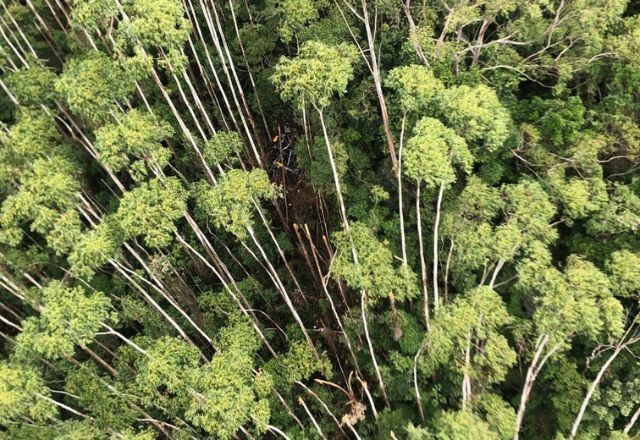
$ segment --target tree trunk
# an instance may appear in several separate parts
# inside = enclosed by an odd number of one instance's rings
[[[362,0],[363,16],[363,20],[365,27],[369,49],[369,54],[371,61],[370,65],[377,97],[379,102],[380,109],[387,145],[391,160],[393,172],[397,172],[397,165],[396,156],[393,138],[391,131],[385,97],[384,97],[376,50],[375,40],[371,28],[366,0]]]
[[[429,302],[428,291],[428,284],[426,264],[424,253],[424,249],[422,231],[420,200],[420,194],[421,184],[418,180],[416,191],[416,206],[417,228],[419,245],[419,249],[421,268],[421,277],[423,289],[424,307],[425,322],[427,330],[429,330],[430,324]]]
[[[434,313],[437,313],[439,305],[438,278],[438,251],[439,231],[439,227],[442,201],[444,189],[444,184],[441,184],[439,189],[436,207],[436,215],[434,224],[433,239],[433,284],[434,306]]]
[[[406,119],[406,115],[404,115],[402,121],[400,139],[398,154],[398,168],[396,174],[397,175],[399,210],[400,229],[402,256],[403,266],[408,266],[406,247],[406,241],[404,220],[403,207],[403,199],[402,176],[402,160],[403,142]]]
[[[614,351],[602,366],[593,382],[592,382],[582,403],[581,407],[575,420],[568,440],[573,440],[577,434],[579,426],[593,394],[601,381],[603,376],[612,363],[620,353],[629,346],[639,341],[640,341],[640,336],[636,336],[629,339],[625,340],[631,331],[635,326],[635,320],[633,322],[615,347]],[[636,419],[639,409],[634,416]],[[628,429],[623,432],[627,433]],[[631,421],[634,421],[633,416]]]
[[[638,408],[634,413],[627,424],[625,426],[623,432],[626,434],[628,434],[635,424],[637,420],[640,416],[640,407],[638,407]]]
[[[331,167],[334,180],[334,184],[336,188],[336,193],[338,200],[343,226],[346,232],[349,233],[349,226],[346,208],[343,197],[338,173],[333,154],[332,149],[327,130],[323,114],[323,109],[316,107],[319,115],[324,138]],[[352,250],[355,254],[355,249]],[[357,256],[355,258],[357,261]]]
[[[416,395],[416,399],[420,415],[423,422],[425,421],[424,411],[422,405],[422,401],[421,396],[419,390],[418,379],[417,364],[418,360],[426,346],[424,340],[419,349],[414,357],[413,373],[414,379],[414,387]]]
[[[524,417],[528,400],[538,374],[549,358],[559,347],[558,345],[554,346],[542,359],[540,359],[549,341],[549,337],[545,335],[541,335],[538,339],[536,347],[536,351],[527,371],[527,373],[516,418],[516,423],[514,436],[514,440],[518,440],[521,427]]]
[[[606,371],[625,346],[624,344],[619,344],[612,354],[602,366],[593,382],[590,385],[586,395],[583,401],[577,416],[573,424],[569,438],[569,440],[575,439],[578,429],[591,398]]]

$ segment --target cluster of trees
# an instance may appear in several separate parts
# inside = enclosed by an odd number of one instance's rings
[[[0,9],[0,433],[2,439],[370,439],[446,440],[589,439],[630,440],[640,435],[640,8],[631,0],[227,0],[5,0]],[[295,160],[274,172],[272,148],[285,128],[295,135]]]

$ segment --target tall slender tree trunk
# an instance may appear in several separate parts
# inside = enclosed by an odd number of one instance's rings
[[[580,409],[572,426],[571,432],[569,436],[569,440],[574,440],[577,434],[579,427],[592,396],[600,382],[604,374],[611,364],[623,349],[624,345],[618,345],[612,354],[601,367],[593,382],[590,385],[586,395],[581,405]]]
[[[393,172],[397,172],[397,164],[396,155],[393,137],[391,130],[385,97],[382,88],[382,84],[379,66],[379,62],[376,51],[375,38],[372,31],[370,21],[366,0],[362,0],[363,20],[365,27],[369,49],[370,63],[371,71],[378,100],[388,149],[391,160]]]
[[[430,326],[429,298],[428,293],[428,287],[427,270],[424,252],[424,248],[422,231],[421,210],[420,202],[421,196],[420,194],[421,190],[421,182],[418,180],[416,190],[416,214],[419,249],[421,271],[421,275],[424,303],[424,313],[427,330],[429,330]]]
[[[631,430],[640,416],[640,406],[639,406],[634,413],[627,424],[625,426],[623,430],[624,434],[628,434]]]
[[[321,125],[331,166],[339,204],[340,208],[343,226],[351,241],[349,224],[345,205],[341,190],[340,181],[324,119],[323,111],[320,107],[315,107],[319,114]],[[360,296],[361,314],[366,338],[372,361],[376,374],[381,392],[383,395],[386,405],[390,407],[390,403],[386,394],[386,390],[375,354],[368,327],[368,323],[366,313],[366,291],[361,291]],[[351,244],[352,254],[355,265],[359,264],[357,252],[352,242]]]
[[[260,96],[254,80],[252,72],[247,59],[244,47],[239,30],[235,13],[233,5],[231,0],[229,0],[229,8],[231,12],[233,22],[237,40],[247,71],[249,79],[253,89],[256,100],[257,105],[264,125],[266,136],[267,134],[267,141],[270,137],[271,132],[270,132],[263,108],[261,102]]]
[[[258,324],[256,316],[248,311],[236,293],[225,281],[225,279],[221,273],[203,256],[192,247],[181,235],[176,233],[176,236],[179,242],[200,259],[214,274],[223,284],[225,289],[241,310],[243,314],[251,319],[254,329],[270,352],[275,358],[277,355],[261,330]]]
[[[548,351],[544,357],[542,356],[550,338],[546,335],[541,335],[538,339],[534,356],[528,368],[522,392],[519,406],[516,417],[514,440],[518,440],[528,401],[538,374],[552,354],[559,348],[558,344]]]
[[[339,205],[343,227],[348,234],[349,230],[349,225],[346,208],[344,201],[339,177],[334,157],[325,122],[322,108],[316,107],[319,115],[324,138],[331,167]],[[353,257],[357,260],[357,255]],[[355,254],[355,249],[352,250]]]
[[[621,352],[631,345],[640,341],[640,336],[636,335],[628,339],[629,335],[634,328],[637,321],[637,316],[636,318],[628,328],[628,329],[616,345],[614,351],[607,359],[598,372],[595,378],[590,385],[574,422],[569,438],[569,440],[574,440],[577,434],[581,422],[584,416],[585,412],[596,389],[599,385],[605,373],[613,362]]]
[[[238,111],[246,136],[258,165],[262,166],[262,159],[254,141],[255,129],[255,124],[248,124],[242,107],[238,99],[232,75],[235,75],[235,69],[230,69],[227,63],[227,57],[223,48],[220,43],[222,41],[226,48],[226,42],[222,34],[222,30],[219,23],[216,9],[213,3],[212,8],[215,19],[215,23],[210,13],[210,9],[206,7],[202,0],[199,1],[213,42],[216,49],[228,83],[232,98]],[[244,99],[241,89],[240,92],[241,98]],[[252,116],[248,115],[249,119]]]
[[[429,63],[420,44],[417,40],[417,28],[414,21],[411,11],[410,0],[406,0],[403,4],[403,10],[407,19],[409,27],[409,41],[416,53],[418,57],[425,66],[429,68]]]
[[[469,329],[465,351],[465,366],[463,375],[462,388],[462,410],[466,409],[467,402],[471,399],[471,380],[468,372],[470,365],[471,343],[472,334],[471,333],[471,329]]]
[[[294,318],[298,324],[305,338],[312,349],[316,357],[319,358],[319,355],[305,327],[303,322],[284,287],[275,269],[272,265],[265,251],[256,238],[252,227],[247,227],[249,233],[254,243],[257,247],[270,271],[279,285],[284,299]]]
[[[402,120],[398,156],[398,168],[396,173],[397,177],[398,193],[398,205],[400,225],[401,245],[403,266],[408,266],[406,247],[406,240],[404,218],[402,176],[402,161],[403,143],[406,119],[406,115],[404,115]]]
[[[422,400],[421,395],[419,390],[417,366],[418,360],[426,347],[425,341],[423,341],[413,360],[413,367],[414,387],[416,396],[416,400],[421,418],[423,422],[425,421],[424,410],[422,404]]]
[[[444,191],[444,184],[441,184],[439,189],[436,206],[436,215],[434,223],[433,238],[433,284],[434,306],[434,313],[438,313],[439,302],[438,279],[438,270],[439,260],[438,256],[439,236],[439,225],[440,221],[442,200]]]

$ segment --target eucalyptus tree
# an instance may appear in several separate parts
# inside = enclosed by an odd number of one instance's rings
[[[145,244],[151,247],[162,247],[168,245],[172,239],[175,228],[174,222],[182,216],[186,206],[187,193],[180,181],[176,178],[171,177],[163,180],[153,179],[144,183],[123,195],[117,211],[114,215],[114,220],[123,234],[122,238],[126,240],[141,236]]]
[[[198,214],[203,217],[210,218],[215,227],[228,231],[240,239],[247,238],[254,224],[253,218],[254,200],[267,200],[273,198],[277,189],[269,182],[266,172],[257,168],[249,172],[238,169],[232,169],[224,175],[217,186],[213,187],[204,182],[194,186],[193,191],[194,197],[198,202]],[[214,154],[218,154],[211,150],[212,161],[216,160]],[[233,148],[232,144],[227,144],[229,148]]]
[[[21,175],[19,191],[7,197],[3,202],[0,217],[3,241],[8,244],[17,245],[22,239],[24,234],[21,227],[25,222],[30,222],[30,229],[46,237],[50,232],[55,231],[56,223],[66,211],[73,208],[78,185],[73,175],[74,165],[60,157],[52,159],[39,159],[34,162],[31,169]]]
[[[403,263],[407,265],[406,237],[404,215],[402,177],[404,172],[402,167],[404,140],[408,118],[410,127],[414,125],[414,120],[424,115],[429,114],[436,110],[437,98],[444,88],[443,84],[436,78],[430,70],[418,65],[412,65],[395,68],[388,74],[387,85],[396,91],[403,113],[399,142],[397,169],[398,194],[401,242]],[[418,221],[418,232],[420,253],[421,275],[423,290],[424,312],[426,325],[429,326],[429,310],[428,287],[426,264],[424,254],[424,248],[422,244],[422,232],[420,210],[419,205],[417,209]]]
[[[291,102],[299,108],[303,108],[307,105],[311,105],[318,114],[331,167],[342,220],[343,226],[348,232],[349,226],[348,219],[336,164],[324,117],[324,110],[330,103],[334,95],[344,95],[349,81],[353,76],[353,68],[354,50],[351,46],[344,44],[334,47],[315,41],[309,41],[304,44],[296,58],[281,58],[276,68],[272,79],[284,100]]]
[[[546,86],[553,85],[556,81],[562,84],[569,82],[587,68],[590,59],[612,56],[607,41],[608,32],[614,27],[621,24],[625,2],[599,2],[587,1],[571,4],[561,1],[552,3],[536,2],[527,4],[511,1],[500,1],[480,4],[463,0],[441,4],[403,2],[404,10],[410,30],[411,42],[418,52],[418,57],[436,67],[452,64],[454,74],[459,74],[469,69],[478,68],[500,80],[506,88],[510,88],[523,79]],[[578,10],[583,11],[584,15],[576,14]]]
[[[403,303],[413,300],[417,295],[416,282],[417,278],[410,268],[404,265],[399,268],[394,267],[393,256],[389,249],[385,245],[375,238],[375,233],[367,225],[360,223],[353,223],[349,232],[341,231],[334,234],[333,240],[336,246],[336,256],[331,268],[332,274],[337,278],[345,281],[349,287],[367,292],[367,300],[370,305],[375,305],[385,298],[389,299],[391,308],[391,320],[394,324],[394,338],[400,338],[402,331],[398,322],[399,318],[396,302]],[[352,245],[359,258],[357,262],[353,261],[351,250]]]
[[[461,393],[462,397],[461,408],[465,410],[475,394],[480,394],[494,384],[503,381],[509,369],[516,362],[516,354],[500,331],[504,327],[512,321],[500,297],[489,287],[483,286],[475,289],[462,296],[458,296],[450,305],[444,306],[442,312],[433,319],[425,340],[425,357],[420,366],[426,376],[434,373],[440,369],[449,369],[457,376],[461,376]]]
[[[528,367],[517,414],[514,438],[519,438],[519,433],[524,417],[527,403],[538,374],[550,358],[570,348],[574,338],[581,335],[591,342],[614,340],[622,334],[624,326],[624,311],[620,302],[614,297],[609,278],[591,263],[576,255],[569,256],[564,273],[552,266],[550,253],[543,245],[537,244],[532,249],[531,256],[522,262],[518,269],[520,286],[530,292],[538,294],[538,305],[533,316],[536,340],[531,360]]]
[[[24,68],[17,71],[9,73],[6,78],[6,85],[22,107],[37,108],[42,104],[49,105],[56,97],[55,87],[56,75],[52,69],[39,60],[30,60],[30,64],[28,68]]]
[[[438,233],[442,200],[445,188],[455,182],[457,178],[454,166],[458,166],[466,173],[470,173],[474,159],[464,139],[457,135],[453,129],[447,127],[437,119],[427,117],[419,120],[413,130],[413,135],[407,142],[405,157],[404,173],[416,182],[416,191],[419,239],[422,248],[420,209],[420,188],[423,183],[429,188],[437,188],[438,192],[433,230],[433,289],[434,309],[437,313],[440,304],[438,285]],[[424,257],[421,257],[421,263],[424,271]]]
[[[343,196],[336,164],[324,117],[324,109],[329,105],[331,97],[335,94],[341,95],[345,93],[347,85],[353,74],[351,61],[354,57],[353,47],[344,44],[336,47],[332,47],[315,41],[309,41],[301,48],[300,53],[295,59],[281,58],[276,68],[272,79],[276,84],[283,99],[294,102],[297,106],[301,108],[310,103],[318,113],[331,167],[341,215],[342,225],[346,234],[350,235],[350,230],[346,207]],[[361,291],[361,313],[371,356],[381,390],[388,405],[388,400],[369,334],[365,308],[365,290]],[[359,265],[359,256],[351,238],[351,252],[354,263]]]
[[[340,9],[340,13],[344,20],[363,60],[371,75],[376,93],[388,150],[392,165],[392,172],[398,173],[395,143],[391,128],[390,119],[387,104],[382,85],[382,73],[380,67],[380,48],[376,49],[377,41],[377,32],[378,26],[383,27],[385,15],[395,12],[393,7],[383,1],[374,0],[371,5],[365,0],[358,2],[344,1],[344,7],[364,26],[366,46],[362,44],[350,24],[350,20],[346,16],[347,12]]]

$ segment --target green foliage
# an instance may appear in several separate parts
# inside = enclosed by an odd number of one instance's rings
[[[635,232],[640,226],[640,198],[632,189],[625,185],[616,183],[611,189],[608,203],[598,212],[588,219],[586,225],[588,232],[595,235],[610,234],[629,232]]]
[[[578,366],[566,359],[559,359],[558,361],[550,364],[546,370],[542,373],[544,382],[553,383],[553,390],[548,390],[552,393],[547,396],[543,404],[551,403],[554,416],[557,421],[559,428],[564,432],[569,432],[578,412],[588,385],[588,381],[579,373]]]
[[[415,65],[398,67],[389,72],[387,79],[387,86],[395,90],[398,95],[402,108],[405,113],[413,113],[417,115],[423,115],[435,111],[437,107],[439,99],[444,90],[444,85],[434,75],[432,71],[427,69],[423,66]]]
[[[278,33],[283,42],[287,42],[291,41],[295,35],[299,34],[309,23],[318,19],[318,10],[313,0],[281,0],[279,1],[272,1],[271,7],[276,11],[279,17]]]
[[[199,367],[200,361],[197,348],[190,345],[180,339],[168,337],[164,337],[155,341],[147,350],[146,356],[139,358],[136,363],[138,373],[135,379],[135,388],[141,395],[143,401],[160,406],[167,406],[172,409],[178,409],[187,405],[191,398],[190,393],[190,381],[195,369]]]
[[[327,149],[325,142],[321,137],[316,136],[310,144],[312,158],[307,154],[303,154],[297,159],[299,164],[304,170],[313,185],[327,192],[335,192],[335,186]],[[349,167],[349,153],[343,141],[335,140],[331,140],[331,146],[332,152],[338,176],[343,179]],[[345,194],[349,192],[349,188],[343,185],[342,190]]]
[[[82,234],[73,248],[70,253],[68,259],[72,271],[81,277],[90,278],[93,274],[94,269],[106,263],[117,256],[122,240],[121,232],[112,226],[112,222],[108,221],[100,224],[93,229]]]
[[[418,182],[424,182],[430,187],[448,186],[456,181],[456,174],[453,165],[458,165],[466,174],[470,173],[473,163],[473,157],[464,140],[451,129],[444,126],[439,120],[432,118],[422,118],[414,128],[414,134],[407,142],[404,158],[405,162],[404,169],[405,174]]]
[[[466,140],[469,145],[482,151],[494,151],[502,147],[510,134],[511,121],[509,113],[500,102],[494,90],[486,86],[482,85],[471,87],[464,85],[445,90],[442,94],[441,110],[444,121]]]
[[[97,30],[107,26],[109,21],[115,17],[118,11],[117,2],[111,2],[91,0],[74,0],[73,4],[72,15],[73,25],[86,28],[90,30]]]
[[[633,373],[633,369],[638,368],[637,359],[635,363],[624,362],[620,362],[615,366],[611,372],[615,377],[613,377],[599,388],[595,395],[593,404],[587,416],[590,423],[586,423],[585,430],[593,433],[593,436],[605,435],[615,429],[616,421],[623,420],[628,420],[633,414],[639,403],[638,392],[640,385],[640,381]],[[637,428],[630,431],[632,434]]]
[[[356,289],[364,289],[373,303],[385,297],[391,297],[401,301],[415,298],[418,294],[416,275],[408,267],[395,267],[393,254],[384,243],[377,240],[372,231],[366,224],[356,222],[351,224],[349,232],[343,231],[336,232],[333,237],[337,252],[335,260],[331,268],[332,273],[337,277],[346,281],[348,285]],[[353,245],[358,256],[358,262],[355,263],[351,251]]]
[[[146,47],[159,47],[171,52],[180,50],[188,38],[191,28],[189,21],[184,16],[185,12],[181,3],[169,0],[136,0],[126,3],[125,9],[132,17],[130,31],[133,37],[138,39]]]
[[[53,116],[47,114],[39,110],[24,109],[19,112],[17,116],[17,122],[12,127],[7,139],[2,143],[7,145],[3,149],[2,153],[7,155],[6,161],[14,165],[21,165],[25,162],[51,154],[55,150],[52,147],[60,141],[61,137],[56,128]]]
[[[573,96],[565,100],[543,100],[537,97],[532,100],[527,109],[528,116],[531,120],[535,121],[543,138],[554,146],[558,147],[573,142],[578,138],[581,129],[584,123],[585,110],[579,97]]]
[[[326,377],[330,377],[332,372],[332,366],[326,354],[322,354],[319,360],[315,355],[312,348],[304,341],[292,341],[285,355],[271,361],[266,365],[265,369],[273,378],[276,385],[292,385],[297,381],[301,381],[307,379],[314,373],[318,372]]]
[[[518,434],[521,440],[559,440],[567,437],[591,382],[596,381],[576,439],[630,439],[638,436],[638,422],[624,434],[640,404],[639,343],[630,344],[607,365],[614,344],[637,337],[640,282],[640,7],[629,0],[344,1],[288,0],[182,2],[175,0],[9,0],[0,7],[0,363],[0,440],[111,440],[275,438],[306,439],[513,439],[520,393],[535,381]],[[272,136],[286,132],[287,167],[281,167]]]
[[[640,255],[626,250],[622,250],[613,253],[607,263],[607,267],[610,277],[614,295],[624,297],[637,295],[640,290]]]
[[[240,154],[243,149],[243,141],[239,134],[235,132],[227,132],[219,131],[212,136],[206,143],[203,149],[203,154],[208,164],[213,167],[218,165],[225,161],[232,163],[236,162],[237,158],[233,156]]]
[[[320,108],[326,107],[330,102],[331,96],[345,94],[348,82],[352,79],[353,75],[352,63],[355,58],[353,47],[346,44],[342,44],[338,46],[330,46],[314,41],[309,41],[302,45],[299,56],[294,59],[282,57],[276,67],[272,80],[275,84],[283,100],[292,102],[300,107],[310,104]]]
[[[63,72],[55,83],[55,91],[61,95],[71,111],[91,123],[97,124],[107,120],[110,113],[116,109],[116,102],[125,102],[134,91],[134,83],[126,71],[117,62],[100,52],[93,52],[81,57],[72,59],[66,62]]]
[[[530,180],[526,180],[514,185],[509,185],[504,188],[507,198],[507,202],[505,211],[518,226],[527,242],[534,240],[538,240],[547,243],[553,241],[557,236],[556,231],[548,224],[556,213],[556,208],[552,203],[547,193],[539,183]]]
[[[505,185],[500,189],[488,185],[476,176],[472,176],[449,210],[444,213],[442,231],[453,243],[451,263],[459,277],[456,281],[461,290],[473,287],[474,272],[482,268],[484,273],[483,277],[487,278],[487,267],[490,263],[501,264],[513,261],[542,242],[551,243],[557,238],[557,231],[549,224],[556,213],[556,208],[545,190],[537,182],[529,181]],[[473,276],[472,281],[467,278]]]
[[[169,124],[156,118],[152,115],[133,109],[123,117],[119,117],[119,122],[107,124],[96,131],[96,139],[95,144],[101,162],[116,172],[129,168],[135,179],[140,180],[148,174],[148,168],[154,171],[161,171],[168,163],[171,157],[171,151],[162,145],[163,140],[171,136],[173,131]]]
[[[30,229],[45,236],[50,232],[60,226],[59,222],[68,210],[73,209],[80,186],[76,174],[76,165],[62,157],[35,159],[30,169],[24,172],[20,177],[21,184],[19,191],[5,198],[0,209],[0,241],[13,246],[18,245],[24,236],[22,228],[24,223],[30,222]],[[66,247],[62,243],[58,249],[62,250]],[[66,214],[68,222],[72,214]]]
[[[150,305],[135,298],[127,296],[120,299],[120,303],[121,309],[118,316],[120,321],[124,324],[137,325],[142,325],[141,333],[145,336],[156,338],[172,333],[170,324],[156,313],[158,312]]]
[[[153,431],[149,430],[145,430],[140,432],[136,432],[131,429],[126,429],[122,434],[124,440],[153,440],[157,438]]]
[[[67,210],[56,220],[52,228],[47,235],[47,243],[50,248],[54,250],[57,255],[65,255],[72,251],[81,236],[81,232],[82,224],[78,213],[72,210]]]
[[[102,430],[106,430],[110,428],[120,430],[127,429],[134,421],[137,413],[127,403],[123,395],[116,394],[112,394],[108,386],[96,379],[98,376],[97,368],[93,368],[89,365],[85,365],[83,369],[72,371],[67,377],[65,384],[65,391],[79,397],[78,404],[95,418],[95,424]]]
[[[504,440],[511,440],[516,420],[515,410],[506,402],[496,394],[484,393],[475,397],[472,403],[474,410],[484,418],[489,425],[493,433],[497,434],[497,438]]]
[[[248,172],[237,169],[232,169],[223,176],[216,186],[212,187],[204,182],[199,182],[192,190],[199,207],[199,211],[202,217],[210,218],[214,225],[225,230],[242,239],[247,237],[247,228],[253,225],[253,216],[254,202],[261,200],[267,200],[275,196],[276,191],[273,185],[269,182],[266,172],[260,169],[255,169]]]
[[[572,219],[586,218],[592,213],[596,212],[603,208],[608,201],[608,196],[605,182],[601,178],[586,179],[576,178],[564,179],[560,176],[551,175],[551,181],[554,188],[559,194],[559,196],[564,206],[564,210],[567,216]]]
[[[29,69],[22,69],[9,74],[6,78],[6,82],[7,86],[12,92],[22,106],[33,107],[39,107],[40,104],[50,104],[55,98],[54,84],[57,77],[55,73],[48,67],[35,60],[30,60],[33,64]]]
[[[57,413],[57,407],[47,399],[51,398],[49,393],[39,372],[32,367],[1,361],[0,366],[0,425],[6,427],[17,422],[23,417],[27,417],[36,422],[44,422],[55,417]]]
[[[443,229],[448,233],[457,235],[456,241],[463,239],[459,234],[466,234],[469,227],[476,231],[478,236],[491,233],[491,225],[488,223],[493,220],[496,216],[504,210],[505,202],[499,190],[486,184],[476,176],[470,176],[467,181],[467,184],[456,199],[454,209],[446,212],[443,221]],[[468,253],[470,258],[474,258],[481,253],[481,249],[477,249]],[[465,241],[465,243],[470,240],[474,240],[473,233]],[[462,246],[460,251],[464,253],[467,246]],[[485,240],[480,246],[484,247]]]
[[[220,349],[208,366],[199,370],[194,379],[194,388],[200,390],[192,400],[186,414],[192,423],[203,428],[216,438],[231,439],[240,427],[251,422],[257,435],[266,432],[270,416],[269,401],[265,398],[270,394],[271,380],[268,373],[260,372],[254,377],[252,373],[253,356],[259,345],[259,341],[248,321],[240,320],[225,328],[220,338]]]
[[[5,436],[0,433],[0,438],[15,440],[46,440],[54,438],[57,440],[98,440],[105,438],[103,433],[90,423],[86,421],[67,420],[65,421],[57,421],[48,425],[17,425],[11,426]]]
[[[549,255],[542,254],[524,261],[519,270],[521,285],[527,289],[533,289],[542,293],[538,300],[539,304],[533,317],[535,323],[541,334],[547,335],[557,344],[568,344],[574,336],[581,335],[591,341],[606,340],[613,340],[621,334],[623,327],[623,309],[618,300],[614,298],[609,279],[591,263],[576,255],[569,256],[564,274],[549,265]]]
[[[508,370],[516,362],[516,354],[500,331],[505,326],[512,321],[501,299],[496,292],[487,287],[480,287],[462,296],[458,296],[451,304],[446,306],[434,319],[425,340],[427,345],[424,363],[425,373],[431,374],[442,368],[448,368],[460,374],[465,374],[478,383],[477,387],[485,387],[503,380]],[[469,357],[465,356],[469,349]]]
[[[218,350],[209,364],[201,365],[198,349],[177,338],[164,337],[153,342],[145,355],[137,360],[138,373],[135,379],[135,389],[142,394],[143,402],[176,412],[183,412],[186,419],[195,426],[202,428],[215,438],[232,439],[240,427],[251,424],[255,433],[260,434],[266,431],[270,415],[269,403],[267,397],[271,391],[272,382],[268,373],[260,371],[253,375],[255,353],[259,347],[259,341],[249,322],[243,319],[235,319],[219,333],[217,344]]]
[[[22,322],[23,330],[18,336],[16,342],[16,356],[28,356],[32,353],[50,359],[56,359],[73,355],[76,345],[89,343],[93,338],[94,334],[102,328],[102,323],[115,319],[115,315],[111,310],[110,300],[100,292],[93,292],[88,295],[82,287],[67,287],[60,282],[53,282],[42,289],[42,296],[43,306],[38,317],[29,317]]]
[[[127,239],[142,236],[143,240],[148,246],[157,247],[167,246],[171,242],[175,228],[174,222],[183,216],[186,206],[187,193],[177,178],[169,178],[165,179],[154,179],[144,183],[123,195],[115,217],[117,223],[120,229],[124,234],[123,239]]]
[[[434,427],[430,429],[422,429],[411,426],[408,427],[407,431],[409,440],[453,440],[464,439],[497,440],[502,439],[496,433],[492,432],[489,425],[479,417],[469,411],[457,411],[445,412],[438,416],[434,423]]]
[[[247,60],[251,66],[259,64],[264,57],[268,57],[275,47],[278,40],[278,33],[273,31],[271,27],[261,23],[257,23],[246,23],[240,30],[240,37],[244,42],[251,41],[252,43],[244,47]]]

